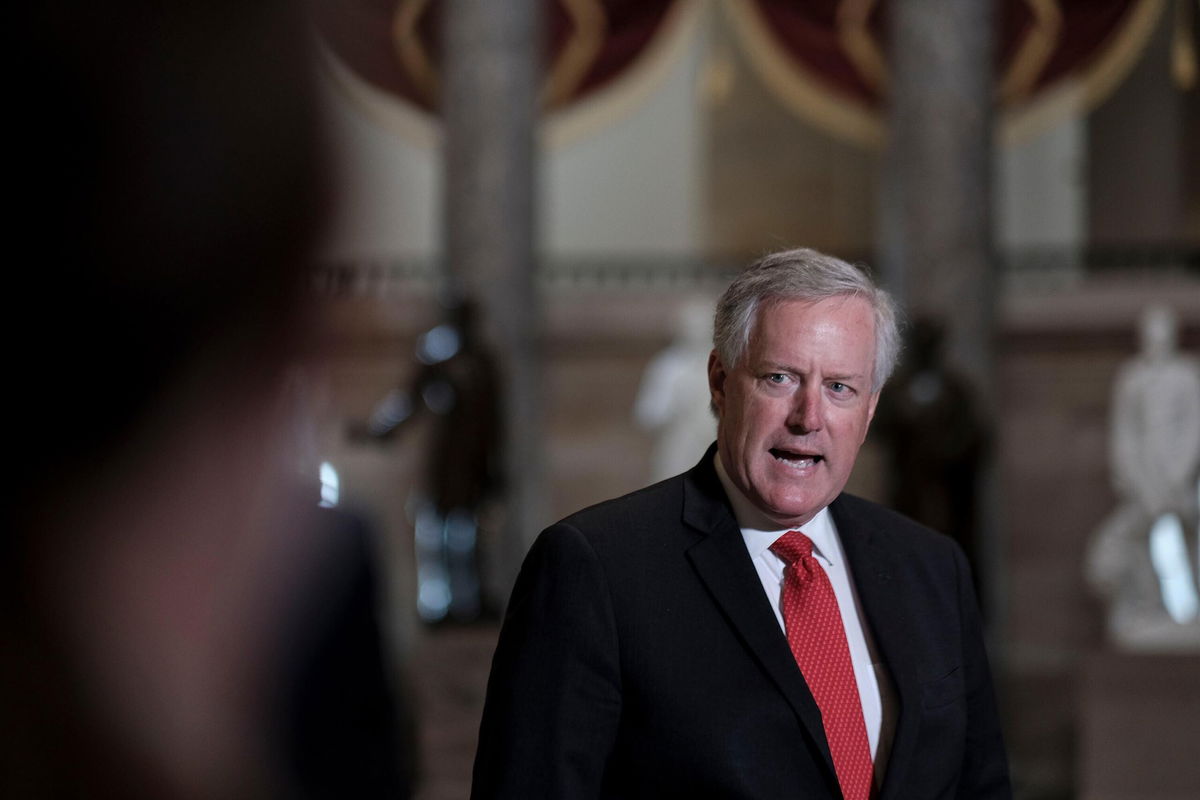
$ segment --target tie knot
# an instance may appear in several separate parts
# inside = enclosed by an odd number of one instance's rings
[[[784,534],[770,546],[770,550],[777,556],[786,562],[789,566],[803,559],[811,557],[813,546],[811,539],[798,530],[791,530]]]

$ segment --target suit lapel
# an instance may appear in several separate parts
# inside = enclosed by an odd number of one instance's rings
[[[895,554],[888,549],[885,535],[847,509],[843,503],[836,500],[830,507],[846,557],[850,565],[862,610],[891,678],[899,706],[893,739],[885,770],[881,799],[899,796],[899,787],[904,785],[904,774],[910,764],[920,722],[920,688],[917,654],[912,647],[915,637],[909,634],[913,622],[908,616],[905,603],[901,602],[898,578],[902,567]]]
[[[698,575],[741,639],[793,708],[824,760],[829,776],[836,788],[836,780],[819,710],[798,668],[767,599],[712,464],[711,448],[703,462],[686,476],[684,522],[707,535],[688,549],[687,555]]]

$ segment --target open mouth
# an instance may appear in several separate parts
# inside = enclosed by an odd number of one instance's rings
[[[824,460],[822,455],[800,452],[777,448],[771,448],[769,452],[777,460],[795,467],[800,468],[812,466]]]

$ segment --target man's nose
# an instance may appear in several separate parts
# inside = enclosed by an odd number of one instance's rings
[[[822,400],[819,387],[804,387],[796,393],[793,405],[787,421],[788,427],[801,433],[807,433],[818,430],[822,427]]]

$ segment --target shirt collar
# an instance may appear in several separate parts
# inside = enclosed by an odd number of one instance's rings
[[[751,557],[760,557],[781,536],[792,528],[781,528],[751,502],[729,477],[718,452],[714,456],[714,465],[720,481],[733,507],[735,516]],[[841,551],[835,526],[827,507],[823,507],[813,518],[799,529],[813,542],[813,554],[828,567],[841,560]]]

